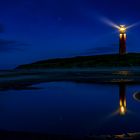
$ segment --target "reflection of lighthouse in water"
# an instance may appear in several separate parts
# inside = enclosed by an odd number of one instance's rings
[[[126,107],[126,98],[125,94],[126,90],[125,83],[124,85],[123,83],[119,85],[119,95],[120,93],[119,97],[120,95],[119,106],[119,111],[120,115],[125,115],[127,110]]]

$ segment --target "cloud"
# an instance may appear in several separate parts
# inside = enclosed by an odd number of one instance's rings
[[[14,40],[0,39],[0,52],[7,52],[15,50],[20,50],[22,46],[29,46],[29,44],[24,43],[17,41]],[[4,25],[0,23],[0,33],[1,33],[5,32],[5,28]]]
[[[20,50],[21,48],[19,47],[25,46],[29,46],[29,44],[23,43],[17,41],[9,40],[0,39],[0,52],[7,52],[16,50]]]

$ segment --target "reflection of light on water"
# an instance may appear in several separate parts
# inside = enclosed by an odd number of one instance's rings
[[[103,126],[105,125],[105,126],[116,119],[122,120],[126,119],[126,121],[129,116],[130,116],[137,120],[138,118],[139,120],[139,115],[137,113],[127,109],[126,94],[126,87],[125,83],[120,83],[119,86],[119,95],[118,106],[114,112],[110,112],[112,113],[106,115],[101,118],[103,119],[100,119],[100,122],[98,128],[100,132],[100,128],[102,131]]]
[[[113,112],[104,118],[107,120],[118,115],[119,113],[119,109],[117,109],[117,110]]]
[[[121,106],[120,109],[120,115],[125,115],[126,112],[126,108],[123,106]]]
[[[112,79],[110,82],[114,83],[112,82],[117,83],[115,82],[119,83],[132,82],[135,80],[131,79],[124,79],[120,78],[122,79]]]
[[[140,102],[140,92],[135,92],[133,95],[133,97],[136,101]]]
[[[125,93],[126,91],[126,87],[124,83],[120,83],[119,88],[119,109],[118,109],[114,112],[108,115],[106,118],[107,119],[111,118],[119,114],[122,115],[126,115],[127,110],[126,105],[126,97]]]
[[[125,115],[127,110],[126,107],[126,98],[125,94],[126,90],[125,84],[120,84],[119,89],[119,95],[120,93],[119,97],[120,95],[119,104],[119,111],[120,115]]]
[[[125,70],[121,70],[119,71],[114,72],[111,74],[121,75],[125,75],[126,76],[132,74],[130,71]]]

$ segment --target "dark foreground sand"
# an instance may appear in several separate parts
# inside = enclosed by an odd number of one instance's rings
[[[41,134],[25,132],[15,132],[1,131],[0,134],[0,140],[129,140],[133,139],[138,140],[140,139],[140,133],[129,133],[117,135],[102,135],[98,136],[92,135],[94,136],[77,137],[66,135],[57,135],[49,134],[51,135],[45,134]]]

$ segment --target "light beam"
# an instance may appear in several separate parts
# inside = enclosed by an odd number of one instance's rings
[[[135,23],[134,23],[128,26],[127,25],[127,29],[129,29],[140,25],[140,21]]]
[[[118,29],[121,28],[119,26],[110,20],[106,18],[101,18],[101,21],[110,26]]]

